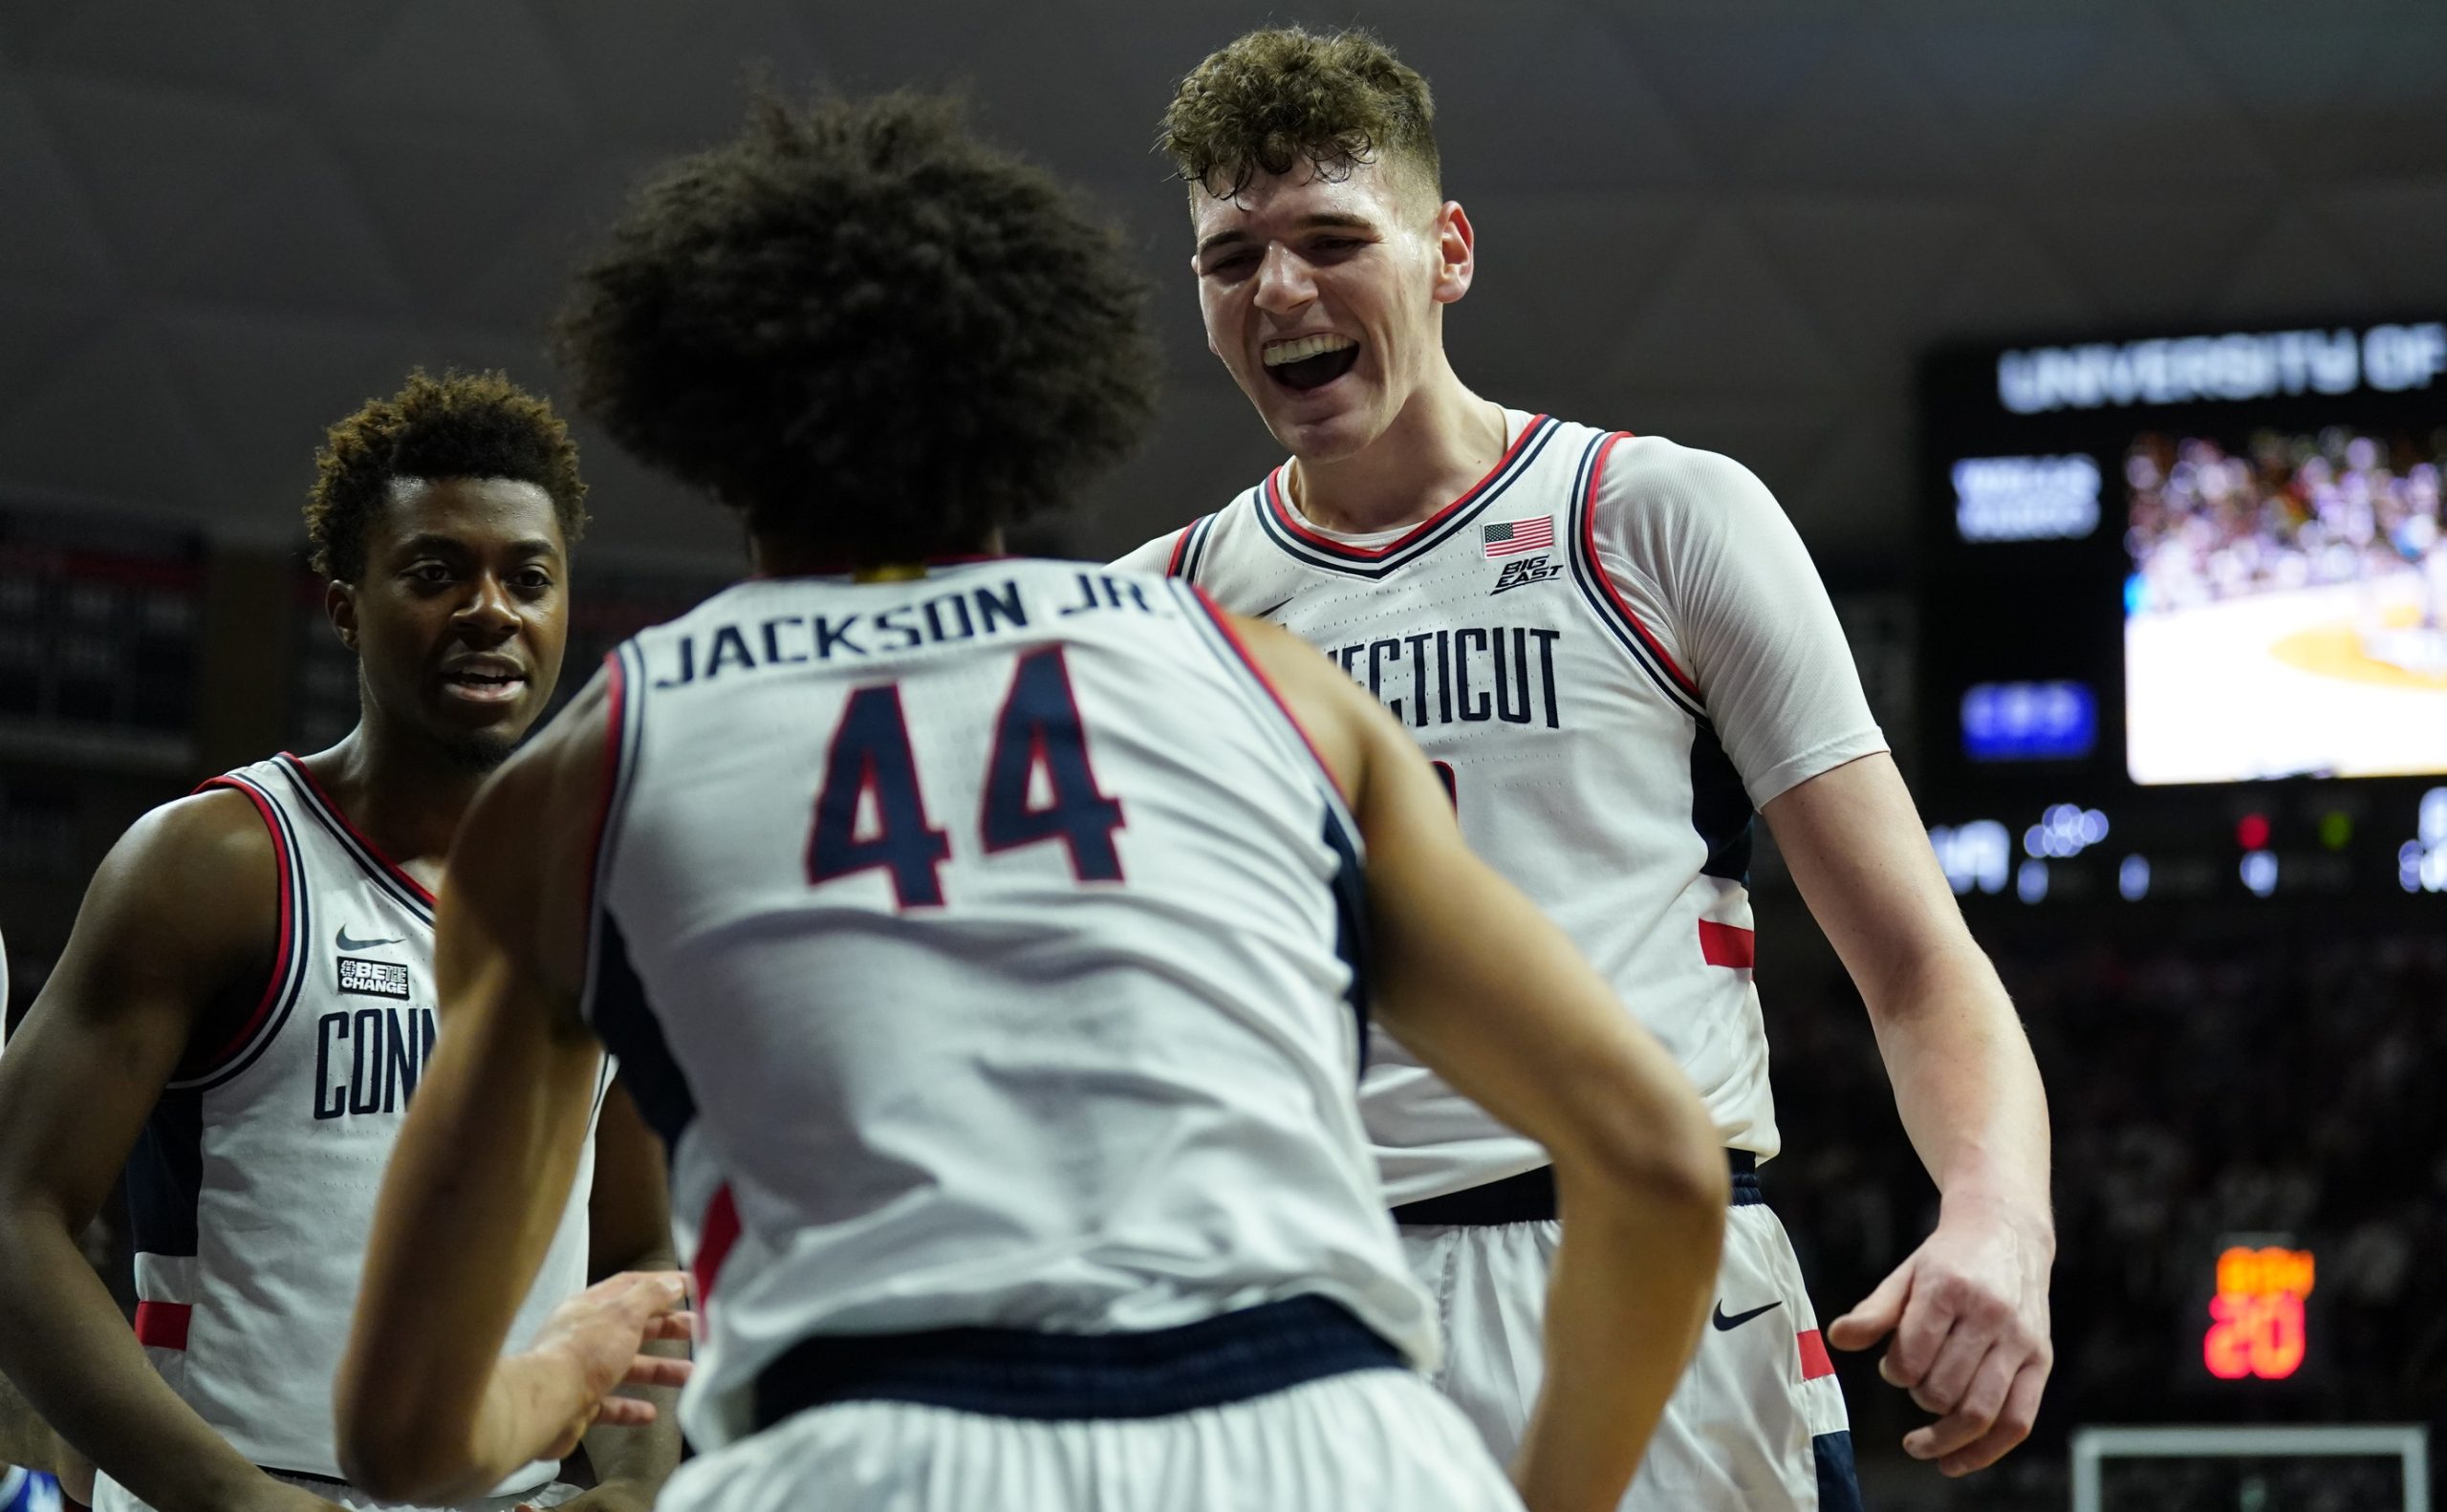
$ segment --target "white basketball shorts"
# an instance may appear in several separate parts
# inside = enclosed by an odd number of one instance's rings
[[[579,1487],[557,1480],[529,1492],[509,1496],[475,1499],[436,1508],[375,1498],[338,1480],[270,1470],[265,1473],[275,1480],[303,1489],[331,1501],[349,1512],[509,1512],[523,1504],[548,1510],[579,1495]],[[97,1472],[95,1512],[150,1512],[149,1508],[104,1474]]]
[[[856,1401],[812,1408],[681,1469],[659,1499],[658,1512],[1519,1512],[1520,1500],[1458,1412],[1414,1372],[1383,1368],[1333,1375],[1242,1401],[1159,1417],[1056,1421],[1013,1418],[895,1401]]]
[[[1858,1512],[1860,1505],[1845,1407],[1788,1238],[1770,1209],[1756,1199],[1754,1182],[1749,1199],[1730,1208],[1714,1312],[1620,1508],[1631,1512]],[[1401,1228],[1405,1258],[1437,1303],[1447,1352],[1434,1382],[1469,1420],[1498,1461],[1508,1464],[1520,1442],[1543,1372],[1543,1320],[1550,1267],[1561,1231],[1554,1221]]]

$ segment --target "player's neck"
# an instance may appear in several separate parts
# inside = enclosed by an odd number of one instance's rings
[[[1505,410],[1465,388],[1440,352],[1434,377],[1417,390],[1388,427],[1359,451],[1329,462],[1296,458],[1288,472],[1292,503],[1309,521],[1327,529],[1358,534],[1404,528],[1428,518],[1481,481],[1502,457],[1508,438]]]
[[[411,732],[391,729],[370,709],[356,729],[334,745],[303,760],[314,777],[347,818],[382,854],[430,888],[437,882],[456,829],[487,774],[436,749]]]

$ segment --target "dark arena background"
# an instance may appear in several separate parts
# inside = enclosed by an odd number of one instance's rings
[[[1812,0],[1351,4],[1340,11],[1213,3],[819,4],[807,0],[11,0],[0,8],[0,906],[16,1009],[39,990],[102,849],[141,810],[272,748],[317,749],[355,720],[354,666],[325,625],[296,523],[323,427],[415,366],[489,366],[552,390],[541,330],[575,252],[646,164],[728,131],[750,84],[964,87],[981,126],[1094,190],[1156,278],[1167,402],[1154,443],[1026,551],[1104,559],[1221,504],[1278,455],[1200,335],[1181,192],[1148,145],[1174,79],[1212,48],[1267,20],[1374,27],[1435,84],[1447,185],[1479,227],[1480,281],[1446,325],[1457,369],[1489,398],[1729,453],[1766,481],[1809,543],[1971,926],[2012,988],[2047,1080],[2056,1133],[2055,1370],[2034,1438],[1997,1468],[1953,1483],[1897,1449],[1920,1415],[1861,1357],[1839,1360],[1871,1507],[2272,1511],[2422,1507],[2447,1410],[2447,552],[2439,519],[2447,444],[2447,7],[2435,0]],[[1935,1195],[1903,1135],[1860,1002],[1768,849],[1758,859],[1759,967],[1787,1151],[1764,1174],[1827,1318],[1852,1305],[1928,1231]],[[733,527],[580,430],[595,522],[580,555],[567,689],[621,636],[687,606],[742,566]]]

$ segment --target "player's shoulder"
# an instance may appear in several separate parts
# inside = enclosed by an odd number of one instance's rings
[[[1621,504],[1635,504],[1655,508],[1700,508],[1765,491],[1765,486],[1748,466],[1723,453],[1683,444],[1662,436],[1618,433],[1605,459],[1600,497]]]
[[[110,955],[133,949],[202,962],[249,960],[266,948],[277,930],[282,850],[271,828],[278,821],[256,807],[258,800],[235,787],[211,787],[150,810],[125,831],[96,870],[75,930],[84,947]]]
[[[140,869],[152,879],[177,882],[181,892],[203,892],[232,884],[242,885],[258,875],[268,876],[278,863],[278,845],[256,797],[236,786],[213,785],[152,809],[131,825],[111,852],[111,862]]]
[[[1591,500],[1593,534],[1639,556],[1644,550],[1670,551],[1679,544],[1734,537],[1784,513],[1764,482],[1747,465],[1724,454],[1657,436],[1622,434],[1607,448]]]

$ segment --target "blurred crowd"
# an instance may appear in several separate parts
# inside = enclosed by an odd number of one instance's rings
[[[2447,563],[2447,552],[2438,552],[2441,486],[2436,444],[2426,450],[2332,427],[2313,437],[2260,432],[2240,456],[2211,441],[2149,435],[2138,438],[2125,461],[2132,510],[2127,544],[2136,568],[2132,613],[2177,609],[2251,594],[2373,579],[2414,564]]]
[[[2447,1236],[2447,935],[2419,931],[2295,929],[2135,941],[1989,939],[1975,919],[2025,1019],[2048,1087],[2055,1128],[2059,1251],[2054,1298],[2058,1364],[2033,1443],[1981,1493],[1944,1505],[2061,1507],[2064,1442],[2079,1425],[2280,1419],[2432,1423],[2434,1443],[2447,1437],[2447,1311],[2436,1307],[2433,1264]],[[1823,984],[1778,981],[1767,1006],[1786,1153],[1762,1177],[1791,1232],[1824,1320],[1841,1313],[1900,1262],[1933,1223],[1935,1194],[1897,1121],[1857,997],[1838,972]],[[2303,1370],[2284,1383],[2218,1381],[2202,1363],[2217,1254],[2239,1236],[2312,1250],[2318,1266]],[[1840,1362],[1865,1464],[1923,1419],[1861,1359]]]

